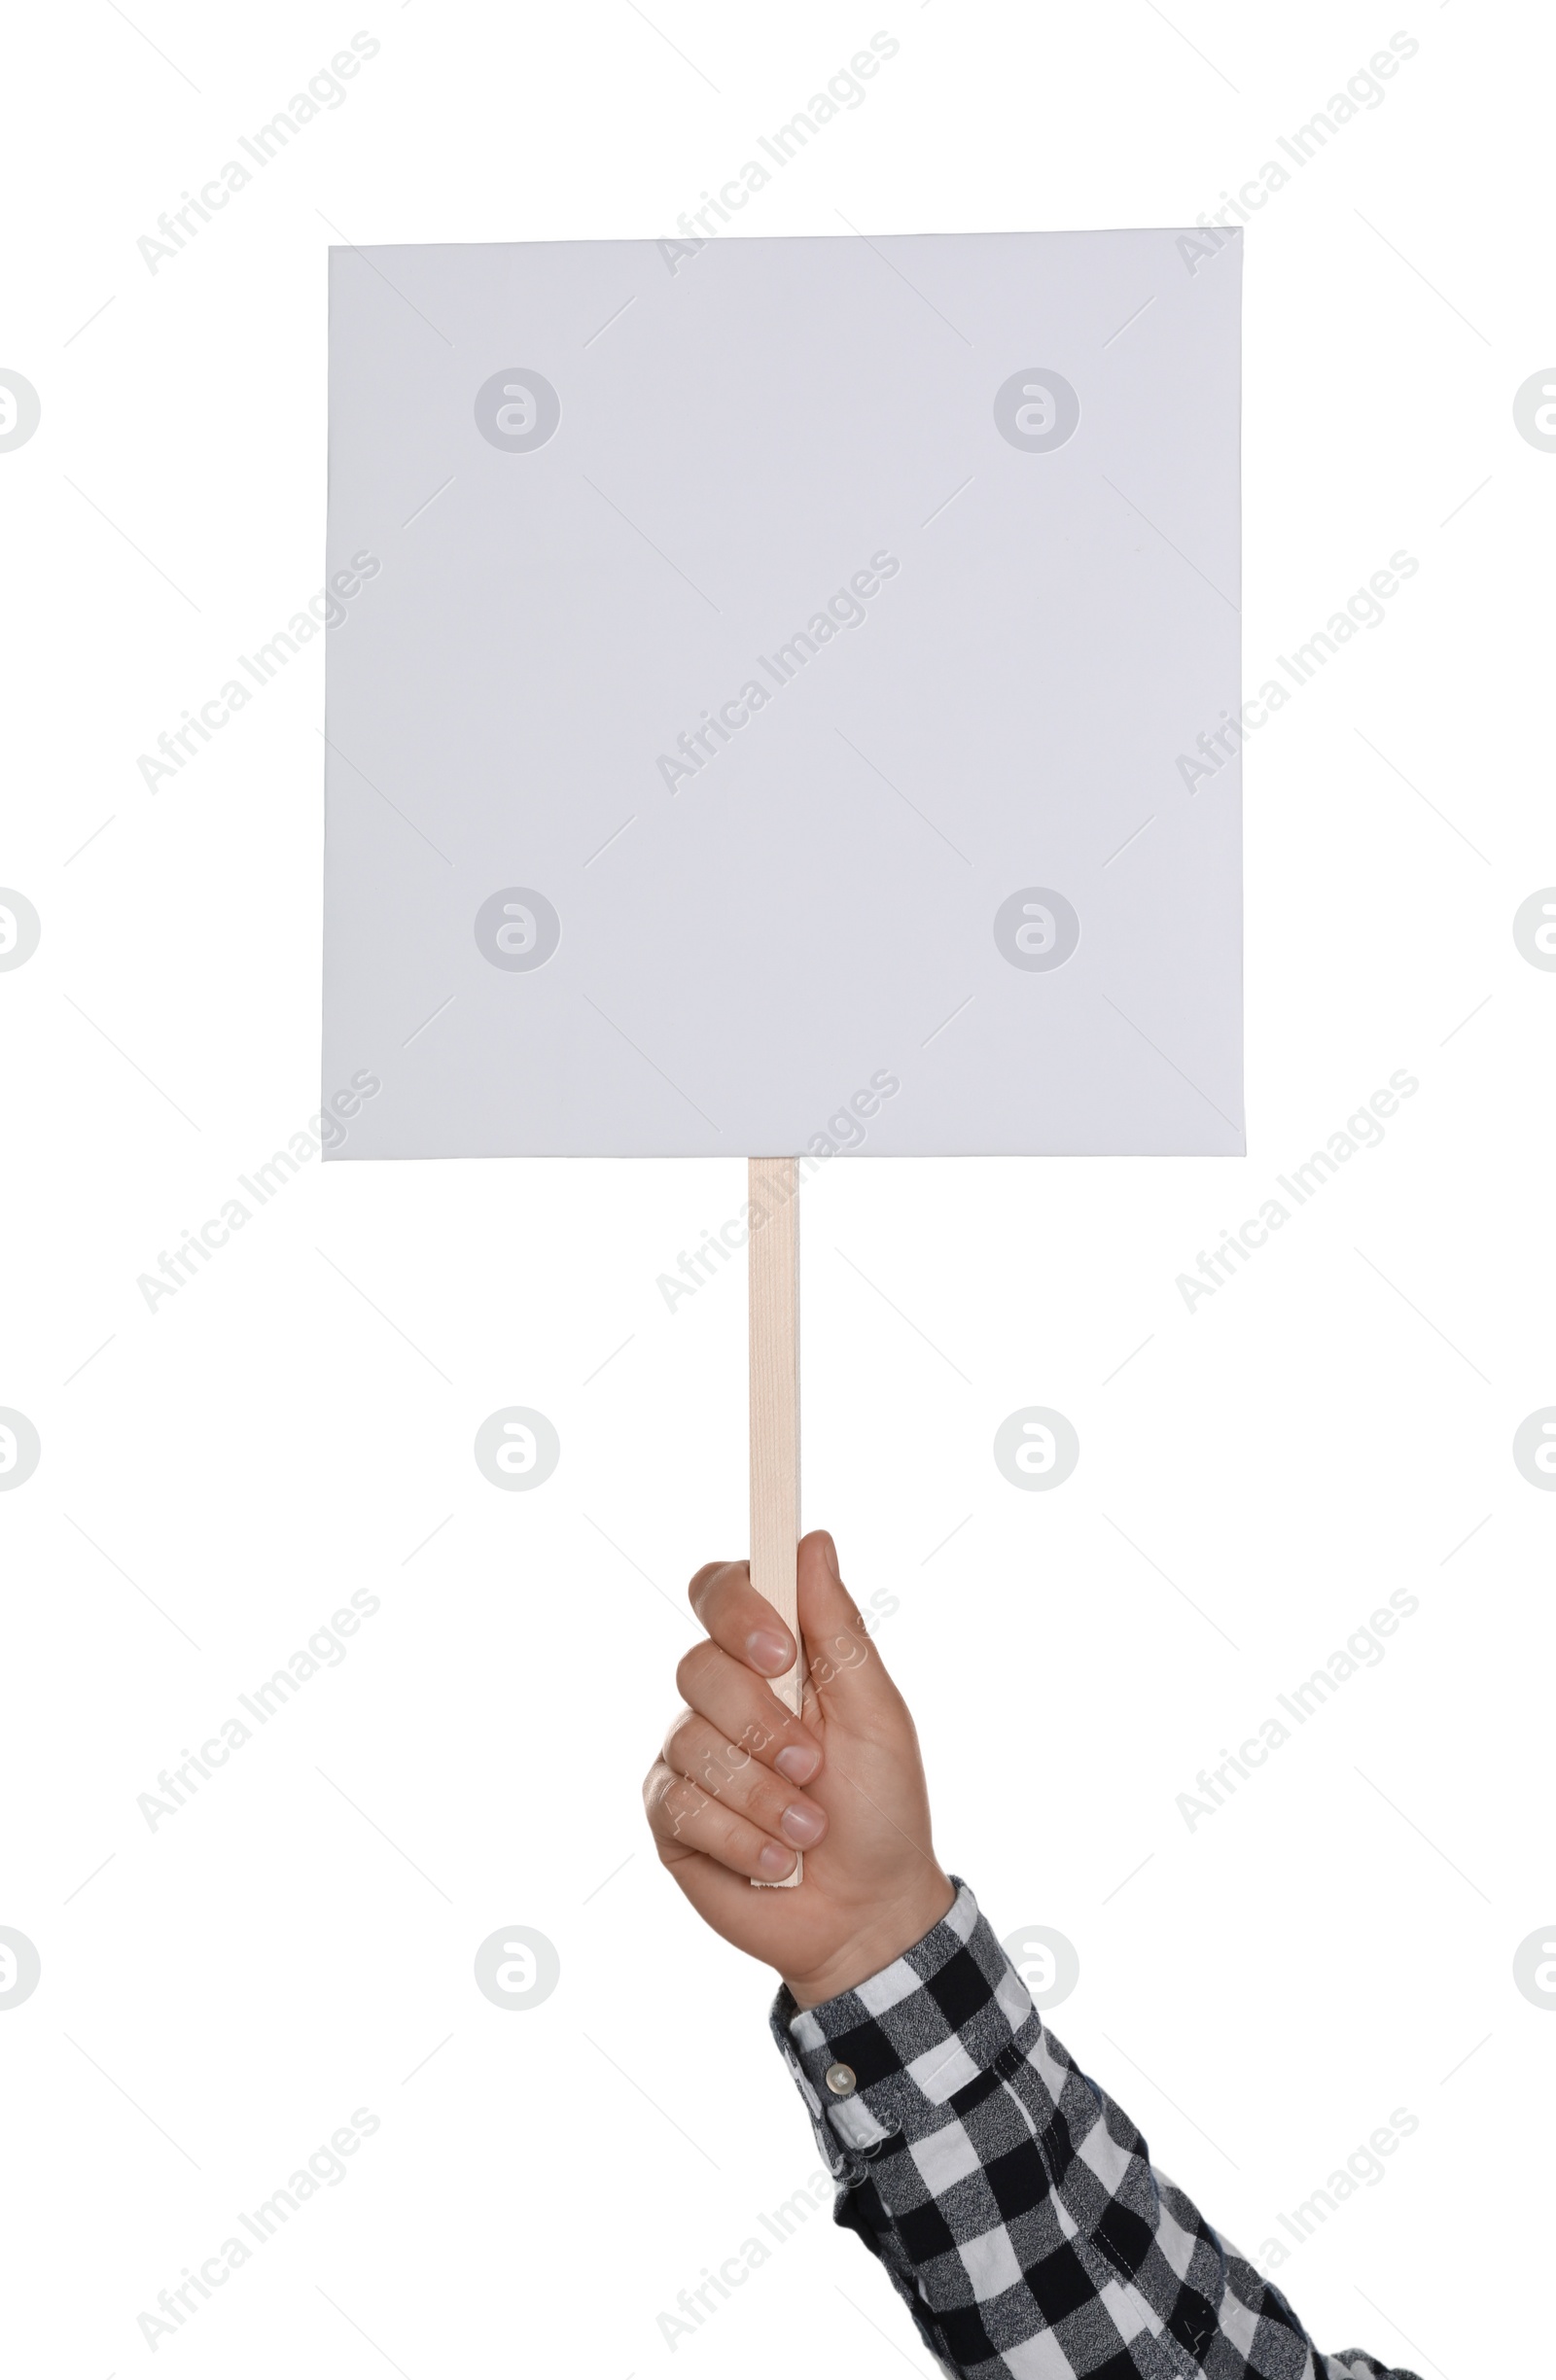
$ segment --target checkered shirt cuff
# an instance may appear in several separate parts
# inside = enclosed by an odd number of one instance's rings
[[[1123,2112],[1082,2074],[1046,2027],[967,1885],[959,1878],[949,1913],[898,1960],[853,1989],[803,2012],[784,1987],[771,2008],[771,2026],[838,2187],[834,2216],[881,2258],[940,2367],[987,2380],[1414,2380],[1361,2354],[1319,2356],[1281,2292],[1218,2237],[1185,2194],[1152,2168],[1147,2145]]]

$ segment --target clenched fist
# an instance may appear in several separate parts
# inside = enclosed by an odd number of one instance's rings
[[[679,1663],[676,1683],[686,1700],[643,1787],[659,1856],[700,1915],[728,1942],[776,1968],[803,2009],[861,1982],[911,1946],[949,1910],[955,1892],[934,1854],[926,1785],[913,1723],[841,1579],[831,1538],[816,1530],[798,1547],[798,1613],[808,1671],[801,1718],[791,1713],[767,1682],[786,1673],[796,1659],[794,1639],[774,1609],[752,1586],[746,1561],[709,1564],[690,1581],[690,1600],[707,1634]],[[751,1889],[793,1872],[796,1848],[804,1851],[802,1882],[779,1893]]]

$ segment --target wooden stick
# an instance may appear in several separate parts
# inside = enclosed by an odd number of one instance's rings
[[[751,1574],[753,1583],[786,1621],[801,1650],[793,1669],[771,1682],[778,1696],[799,1713],[805,1672],[797,1611],[796,1552],[799,1529],[798,1168],[795,1158],[752,1158],[747,1162],[750,1208],[749,1259],[749,1313]],[[780,1884],[798,1885],[803,1863],[797,1854],[795,1869]]]

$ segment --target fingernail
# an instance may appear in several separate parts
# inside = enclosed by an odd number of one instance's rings
[[[752,1664],[765,1673],[776,1674],[792,1665],[794,1656],[788,1641],[771,1628],[759,1628],[750,1632],[746,1640],[747,1652]]]
[[[759,1857],[759,1867],[768,1875],[786,1874],[792,1872],[794,1865],[793,1856],[776,1843],[768,1842],[763,1845]]]
[[[784,1747],[775,1757],[774,1767],[792,1782],[802,1785],[814,1774],[821,1764],[821,1754],[809,1745],[792,1744]]]
[[[823,1532],[823,1538],[826,1560],[833,1578],[840,1582],[840,1570],[835,1546],[830,1532]]]
[[[784,1810],[781,1820],[783,1831],[790,1840],[801,1846],[814,1843],[825,1830],[826,1819],[821,1812],[796,1805],[792,1805]]]

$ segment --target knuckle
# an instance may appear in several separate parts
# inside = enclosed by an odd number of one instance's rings
[[[788,1737],[788,1731],[781,1722],[763,1713],[751,1719],[741,1732],[740,1745],[747,1756],[766,1763]]]
[[[719,1851],[725,1863],[748,1868],[754,1865],[760,1846],[750,1821],[727,1811],[722,1813],[717,1829]]]
[[[744,1580],[747,1570],[746,1563],[724,1560],[705,1565],[694,1576],[688,1591],[694,1612],[706,1623],[706,1613],[721,1602],[731,1587]]]
[[[770,1828],[775,1824],[777,1813],[793,1793],[765,1767],[752,1760],[734,1780],[725,1798],[729,1806],[742,1812],[750,1822],[760,1827]]]
[[[662,1831],[678,1838],[690,1822],[707,1806],[708,1797],[689,1777],[669,1777],[659,1796],[657,1813]]]
[[[705,1767],[709,1743],[706,1726],[690,1712],[671,1730],[664,1746],[664,1756],[671,1768],[684,1777],[698,1775]]]
[[[718,1561],[702,1565],[693,1575],[689,1584],[688,1594],[694,1611],[700,1611],[700,1602],[709,1582],[724,1565]]]
[[[706,1681],[710,1671],[719,1662],[718,1648],[707,1638],[692,1647],[682,1657],[676,1671],[676,1686],[689,1703],[695,1703],[697,1687]]]
[[[751,1764],[751,1755],[737,1745],[730,1745],[705,1732],[690,1731],[682,1756],[675,1761],[685,1775],[695,1781],[714,1799],[723,1798],[741,1778]]]
[[[646,1815],[652,1828],[657,1832],[664,1821],[664,1806],[666,1795],[676,1781],[662,1761],[656,1763],[645,1778],[642,1791]]]
[[[774,1776],[768,1776],[765,1781],[758,1805],[753,1811],[753,1818],[770,1835],[781,1838],[781,1820],[783,1811],[795,1798],[795,1789]]]
[[[687,1747],[689,1739],[688,1730],[696,1724],[690,1709],[683,1708],[674,1718],[667,1729],[660,1747],[660,1759],[679,1770],[685,1766],[680,1755]]]

